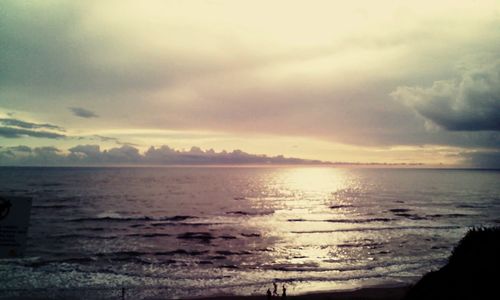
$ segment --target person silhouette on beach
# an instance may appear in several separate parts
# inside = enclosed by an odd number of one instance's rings
[[[283,284],[282,291],[282,299],[286,299],[286,289],[285,284]]]
[[[278,287],[276,283],[277,282],[273,282],[274,289],[273,291],[273,295],[275,296],[279,296],[278,291]]]
[[[270,300],[272,297],[271,290],[268,288],[266,295],[267,293],[267,300]]]

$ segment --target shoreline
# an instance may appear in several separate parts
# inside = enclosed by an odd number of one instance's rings
[[[372,286],[355,288],[346,290],[316,291],[287,295],[286,299],[303,300],[358,300],[366,299],[377,300],[402,300],[412,286],[410,285],[388,286],[382,285],[380,286]],[[261,295],[238,295],[224,294],[209,296],[204,296],[184,298],[155,296],[147,296],[139,294],[131,295],[126,294],[122,296],[121,291],[117,289],[113,295],[104,296],[92,293],[92,289],[81,289],[79,295],[72,294],[62,295],[54,295],[48,296],[43,294],[37,295],[32,294],[28,295],[0,295],[0,299],[5,300],[24,300],[59,299],[124,299],[129,300],[133,299],[164,300],[172,299],[187,300],[268,300],[264,290]],[[280,296],[270,298],[274,300],[284,299]]]
[[[363,299],[382,300],[395,300],[403,298],[411,287],[411,285],[395,285],[388,286],[382,285],[380,286],[373,286],[344,290],[321,291],[315,292],[308,292],[301,294],[291,295],[287,295],[286,299],[304,300],[308,299],[315,300],[326,300],[330,299],[347,300],[359,300]],[[254,300],[267,299],[264,291],[262,295],[224,295],[204,297],[186,298],[180,298],[183,300],[230,300],[228,299],[237,300]],[[273,300],[283,299],[281,297],[272,297]]]

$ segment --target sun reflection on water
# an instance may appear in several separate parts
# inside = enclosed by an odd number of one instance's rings
[[[283,169],[279,175],[285,188],[295,191],[299,191],[303,193],[314,193],[329,194],[345,186],[347,179],[347,174],[341,170],[327,167],[311,167],[309,168],[297,168]]]
[[[275,242],[272,248],[273,265],[288,269],[307,269],[330,268],[334,263],[337,268],[343,268],[347,262],[353,259],[340,250],[333,246],[339,244],[346,238],[346,234],[331,234],[318,236],[314,234],[295,234],[301,231],[325,231],[345,228],[345,224],[324,221],[326,220],[347,218],[347,213],[352,214],[352,208],[344,203],[335,195],[340,191],[353,187],[356,181],[352,174],[344,170],[326,167],[302,167],[300,168],[284,168],[276,170],[270,174],[266,189],[273,192],[276,197],[254,199],[254,205],[263,208],[275,210],[273,214],[261,217],[254,221],[264,235],[274,237]],[[343,206],[350,207],[351,211],[346,211]],[[332,207],[340,206],[340,208],[332,209]]]

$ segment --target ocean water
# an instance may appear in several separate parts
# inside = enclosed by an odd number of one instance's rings
[[[155,168],[0,168],[0,195],[33,196],[33,204],[26,258],[0,260],[0,297],[39,295],[84,298],[90,295],[95,298],[119,297],[123,286],[127,297],[138,299],[161,297],[174,298],[229,294],[264,294],[273,281],[286,284],[289,295],[312,291],[344,289],[381,284],[397,285],[415,282],[421,275],[444,265],[454,246],[470,227],[499,225],[500,221],[500,172],[482,170],[372,169],[357,169],[322,167],[159,167]]]

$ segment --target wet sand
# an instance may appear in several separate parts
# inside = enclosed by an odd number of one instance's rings
[[[301,300],[351,300],[360,300],[364,299],[379,300],[398,300],[403,298],[409,289],[408,285],[403,287],[378,287],[364,288],[347,291],[337,291],[327,292],[311,293],[300,295],[288,295],[286,299]],[[262,296],[220,296],[204,298],[194,298],[197,300],[266,300],[267,298],[264,292]],[[281,297],[274,297],[271,299],[275,300],[282,299]]]

